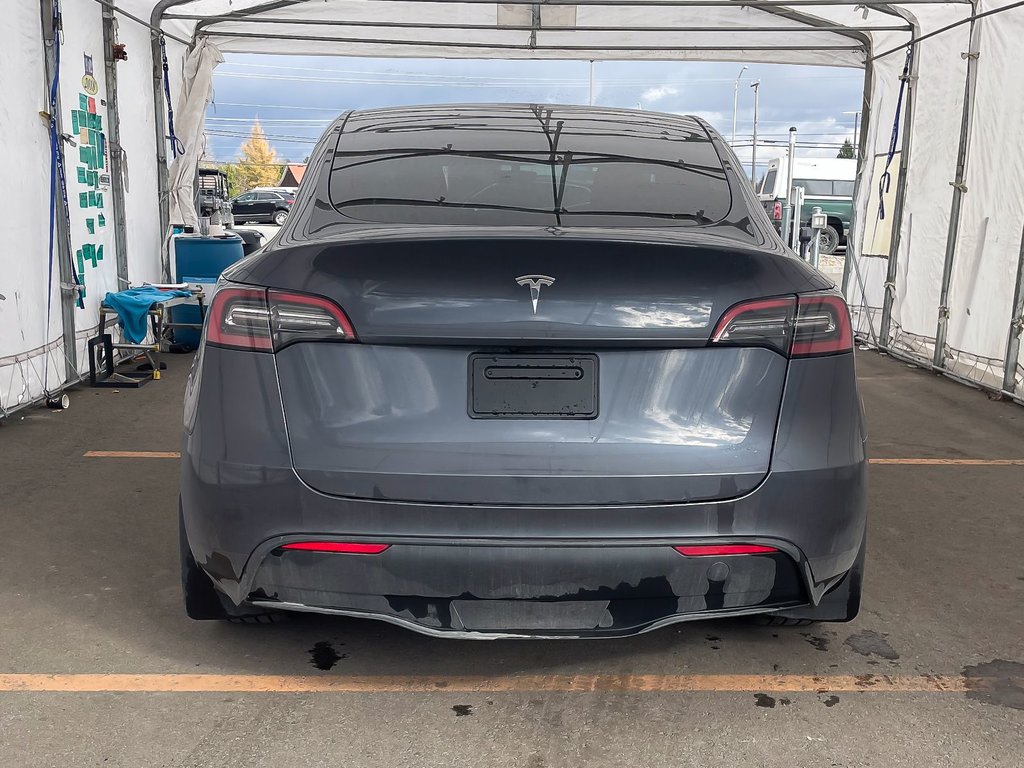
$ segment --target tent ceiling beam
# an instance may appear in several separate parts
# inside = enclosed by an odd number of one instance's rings
[[[545,45],[460,42],[429,40],[418,40],[414,41],[395,39],[347,37],[323,35],[294,35],[267,33],[217,32],[211,36],[222,38],[237,38],[287,40],[303,40],[354,44],[407,45],[445,47],[453,49],[462,48],[489,50],[557,51],[592,52],[621,52],[721,51],[726,52],[757,51],[864,51],[864,45],[769,45],[753,46],[749,45],[729,46],[716,45],[696,46],[593,45]]]
[[[190,41],[165,31],[116,5],[112,0],[94,0],[100,5],[107,9],[136,23],[151,30],[154,35],[163,35],[185,45],[190,45]]]
[[[377,20],[371,21],[285,18],[277,17],[248,16],[222,20],[235,23],[285,24],[299,26],[325,26],[477,31],[516,31],[531,32],[537,28],[532,25],[504,25],[381,21]],[[804,25],[795,25],[788,27],[771,27],[760,25],[731,25],[684,27],[660,26],[612,26],[584,25],[569,27],[558,27],[540,28],[544,31],[573,32],[749,32],[761,33],[841,32],[850,31],[850,26],[827,24],[820,27],[811,27]],[[908,24],[856,27],[857,31],[909,31],[913,28]],[[179,20],[204,20],[208,18],[198,14],[168,14],[163,18]],[[218,35],[230,34],[214,30]],[[206,26],[205,31],[209,32],[212,26]]]

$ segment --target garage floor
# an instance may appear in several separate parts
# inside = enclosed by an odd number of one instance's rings
[[[0,558],[0,765],[12,768],[67,766],[496,766],[561,767],[568,766],[1021,766],[1024,741],[1024,410],[872,353],[860,353],[859,364],[875,459],[953,458],[954,463],[884,463],[872,467],[870,542],[864,611],[854,623],[797,629],[759,628],[740,621],[687,624],[627,640],[575,642],[465,642],[430,639],[379,623],[302,616],[285,625],[247,626],[188,622],[179,606],[175,502],[178,463],[172,458],[86,458],[85,451],[177,451],[181,392],[189,360],[174,356],[163,380],[134,391],[80,390],[66,412],[35,411],[0,429],[0,499],[5,545]]]

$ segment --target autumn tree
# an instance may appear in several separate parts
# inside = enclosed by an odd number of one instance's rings
[[[837,157],[843,159],[853,159],[855,156],[854,146],[850,140],[846,139],[838,152]]]
[[[227,166],[226,171],[228,175],[229,189],[232,195],[237,195],[255,187],[277,185],[283,170],[276,152],[268,141],[257,118],[253,124],[249,137],[241,144],[241,153],[237,162]]]

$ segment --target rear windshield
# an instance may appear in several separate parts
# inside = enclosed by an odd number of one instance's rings
[[[774,194],[775,186],[777,175],[777,169],[770,169],[766,174],[764,178],[761,190],[761,194]]]
[[[710,225],[725,218],[731,206],[731,194],[725,171],[711,141],[690,136],[685,140],[618,137],[611,143],[609,135],[565,132],[557,138],[556,152],[522,149],[509,150],[498,131],[490,143],[485,132],[478,133],[461,148],[451,135],[439,135],[435,141],[421,131],[421,148],[407,147],[368,153],[366,133],[358,141],[361,152],[343,153],[345,137],[341,141],[330,180],[330,198],[335,209],[349,218],[372,222],[504,225],[522,224],[595,226]]]

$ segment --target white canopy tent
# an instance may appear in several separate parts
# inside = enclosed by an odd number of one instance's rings
[[[191,220],[192,179],[203,145],[203,118],[211,93],[211,72],[226,52],[405,57],[619,60],[717,60],[859,67],[865,70],[861,155],[855,214],[844,283],[860,337],[869,344],[1023,401],[1024,373],[1018,342],[1024,313],[1024,233],[1024,150],[1018,138],[1024,125],[1024,84],[1016,75],[1015,43],[1024,37],[1024,2],[1007,0],[878,2],[863,0],[585,0],[578,2],[527,2],[362,0],[119,0],[95,0],[96,7],[149,38],[153,99],[140,113],[120,108],[120,132],[136,137],[141,126],[157,139],[157,160],[134,155],[129,176],[145,163],[143,193],[160,201],[160,231],[133,232],[131,219],[124,223],[121,249],[146,251],[146,269],[133,271],[129,257],[126,280],[157,279],[151,270],[170,219]],[[134,177],[129,190],[113,197],[124,213],[138,207]],[[168,142],[167,87],[173,98],[176,144]],[[9,349],[0,327],[0,383]],[[165,84],[162,54],[169,60]]]

